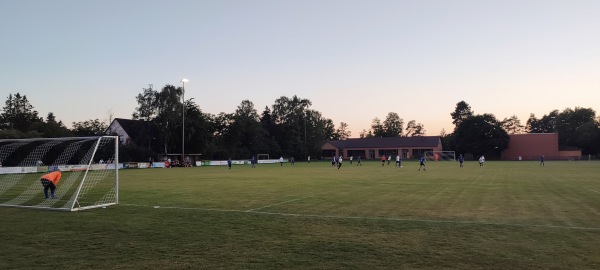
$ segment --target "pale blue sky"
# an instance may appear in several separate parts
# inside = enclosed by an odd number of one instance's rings
[[[600,111],[600,1],[484,1],[418,0],[412,1],[315,1],[251,1],[162,1],[0,0],[0,99],[2,108],[9,93],[25,93],[43,118],[51,111],[69,127],[72,122],[98,118],[104,120],[112,110],[114,117],[130,118],[136,105],[135,96],[151,83],[156,89],[168,84],[180,85],[182,77],[191,80],[186,85],[186,98],[194,98],[204,112],[233,112],[243,99],[250,99],[259,113],[281,96],[297,95],[311,100],[314,108],[338,125],[347,122],[354,138],[363,129],[369,129],[372,119],[378,117],[383,120],[388,112],[396,112],[407,122],[413,119],[423,124],[429,135],[438,135],[443,127],[449,133],[453,128],[450,115],[458,101],[465,100],[476,113],[493,113],[499,120],[516,114],[524,124],[531,112],[539,117],[555,109],[579,106]]]

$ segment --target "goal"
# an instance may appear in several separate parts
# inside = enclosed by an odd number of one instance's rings
[[[424,155],[427,161],[456,161],[455,151],[425,151]]]
[[[270,158],[269,154],[257,154],[257,160],[266,160],[270,159]]]
[[[32,208],[53,210],[76,211],[118,204],[118,175],[119,171],[118,154],[118,145],[119,141],[117,136],[97,136],[95,137],[40,138],[24,139],[0,139],[0,206]],[[40,179],[47,172],[60,170],[62,174],[55,191],[56,199],[46,199]]]

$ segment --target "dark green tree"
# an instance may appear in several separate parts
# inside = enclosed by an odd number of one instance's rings
[[[268,132],[270,134],[275,134],[276,132],[276,125],[271,115],[271,111],[268,106],[266,106],[261,115],[260,120],[262,128]]]
[[[30,103],[25,95],[18,93],[14,95],[9,94],[4,107],[0,116],[0,128],[5,129],[15,129],[25,133],[30,131],[31,124],[43,122],[43,119],[38,116],[38,113]]]
[[[170,85],[165,85],[160,91],[156,91],[151,87],[144,89],[144,92],[136,97],[138,104],[132,116],[134,119],[141,120],[150,121],[155,124],[159,131],[159,140],[161,145],[164,146],[163,151],[167,153],[181,152],[182,140],[182,124],[183,102],[182,104],[183,88]],[[192,102],[184,107],[187,110],[194,106]]]
[[[348,129],[348,125],[344,122],[341,122],[339,127],[336,129],[334,137],[338,140],[344,140],[348,139],[351,135],[351,133]]]
[[[515,115],[514,115],[509,118],[505,118],[505,119],[501,121],[502,126],[507,133],[510,134],[521,134],[525,132],[525,126],[521,124],[521,123],[517,116]]]
[[[210,154],[213,158],[220,159],[237,158],[232,156],[235,152],[235,145],[232,145],[233,140],[233,132],[230,130],[234,122],[234,114],[230,114],[222,112],[217,115],[213,116],[212,121],[214,129],[213,139],[210,146]]]
[[[335,127],[335,126],[332,120],[330,119],[324,118],[322,117],[316,121],[317,128],[321,129],[323,131],[319,133],[319,137],[324,139],[325,140],[332,140],[334,136],[335,132],[334,133]]]
[[[420,123],[416,123],[416,121],[414,120],[410,120],[407,124],[405,135],[407,137],[420,136],[424,136],[425,134],[425,132],[424,125]]]
[[[37,122],[32,125],[32,129],[42,134],[42,137],[54,138],[57,137],[65,137],[72,136],[72,132],[60,121],[56,122],[56,118],[51,111],[47,116],[45,122]]]
[[[248,100],[243,100],[236,110],[234,114],[230,115],[232,121],[230,123],[227,129],[227,132],[224,137],[224,147],[227,148],[230,156],[236,158],[248,158],[260,153],[267,153],[271,144],[267,131],[262,128],[259,115],[252,102]]]
[[[398,114],[394,112],[389,112],[385,119],[383,123],[384,130],[384,137],[398,137],[402,135],[403,131],[403,126],[404,122],[402,118],[400,118]]]
[[[199,106],[190,99],[185,102],[185,133],[186,137],[185,152],[189,154],[207,154],[208,149],[214,133],[214,124],[211,114],[203,113]]]
[[[587,108],[576,107],[574,110],[569,108],[565,109],[556,116],[555,120],[555,124],[556,130],[559,134],[559,145],[575,146],[585,148],[585,145],[580,145],[576,142],[580,132],[579,129],[583,127],[586,123],[595,123],[595,111],[591,109]]]
[[[440,132],[440,136],[439,134],[442,143],[442,147],[444,150],[451,151],[456,149],[455,144],[453,133],[449,134],[446,133],[445,129],[442,129]]]
[[[20,131],[15,129],[7,129],[5,130],[0,130],[0,139],[19,139],[37,137],[41,137],[41,134],[40,134],[36,132],[36,134],[26,133]]]
[[[372,136],[371,132],[366,130],[367,129],[363,129],[359,134],[359,138],[363,138],[372,137]]]
[[[321,153],[322,153],[321,148],[324,142],[335,139],[336,137],[335,126],[332,120],[327,118],[323,117],[321,113],[315,110],[307,110],[307,155],[314,157],[320,157]]]
[[[404,120],[400,118],[398,114],[394,112],[391,112],[387,114],[386,118],[383,122],[377,117],[372,120],[371,129],[368,133],[362,134],[366,137],[395,137],[402,136]]]
[[[371,133],[373,137],[383,137],[386,135],[386,131],[380,119],[376,117],[376,118],[373,119],[371,126]]]
[[[559,114],[559,110],[553,110],[553,111],[539,119],[537,119],[533,113],[531,113],[526,125],[526,129],[528,133],[551,133],[556,132],[556,120]]]
[[[185,154],[198,154],[205,155],[210,154],[211,144],[215,130],[214,119],[212,115],[202,112],[199,106],[195,103],[193,99],[189,99],[185,101]],[[177,152],[181,150],[182,129],[181,124],[181,113],[178,113],[177,109],[181,110],[180,104],[168,103],[164,103],[175,107],[168,114],[169,110],[161,109],[162,113],[157,115],[151,122],[153,127],[155,127],[160,131],[158,136],[154,137],[155,132],[149,133],[154,136],[151,138],[146,138],[146,140],[154,142],[158,141],[163,147],[158,152],[170,153]],[[167,126],[173,126],[173,130],[168,130]],[[135,142],[139,145],[143,145],[143,142]],[[153,144],[152,149],[156,149]]]
[[[464,118],[456,128],[453,136],[456,149],[454,149],[460,153],[470,153],[476,156],[481,155],[485,155],[493,157],[499,157],[500,153],[508,147],[509,141],[509,136],[495,116],[491,114],[484,114],[482,115],[477,115]]]
[[[153,89],[151,84],[148,88],[143,88],[143,93],[137,94],[139,95],[135,97],[138,103],[138,107],[136,107],[134,112],[131,117],[135,120],[141,120],[150,121],[154,119],[157,115],[159,111],[158,104],[158,92]]]
[[[119,162],[134,162],[147,161],[149,157],[153,157],[156,155],[155,152],[148,148],[135,144],[128,144],[124,145],[119,145]]]
[[[308,116],[306,116],[308,109],[312,104],[310,100],[300,98],[295,95],[291,98],[283,96],[277,99],[272,107],[271,117],[277,127],[271,135],[274,135],[281,149],[283,155],[289,156],[302,157],[306,155],[307,151],[307,142],[305,142],[305,134],[304,123]]]
[[[559,145],[564,146],[569,146],[581,148],[583,154],[594,154],[599,152],[598,147],[594,140],[600,141],[600,137],[596,137],[596,129],[598,125],[594,109],[577,107],[575,109],[567,108],[561,112],[554,110],[538,120],[533,113],[527,121],[527,129],[529,133],[551,133],[556,132],[559,136]]]
[[[585,123],[577,128],[576,132],[576,136],[574,139],[574,144],[582,149],[582,154],[585,155],[591,154],[592,155],[600,155],[600,123],[596,122],[589,122]]]
[[[88,120],[79,122],[73,122],[72,124],[73,126],[72,131],[74,135],[79,136],[93,136],[104,135],[107,128],[106,124],[97,119],[92,120]]]
[[[451,118],[452,116],[453,121],[452,123],[457,127],[463,120],[471,116],[473,116],[474,113],[471,108],[469,104],[464,101],[461,101],[456,104],[455,111],[451,113]]]
[[[272,117],[271,111],[267,105],[261,115],[260,120],[262,129],[266,132],[265,136],[267,136],[266,141],[268,148],[264,150],[261,154],[269,154],[273,156],[280,155],[281,153],[281,149],[277,141],[276,134],[278,134],[278,129]]]

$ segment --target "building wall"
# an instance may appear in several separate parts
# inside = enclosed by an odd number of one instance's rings
[[[442,151],[441,140],[436,147],[403,147],[369,148],[355,148],[339,149],[329,143],[323,144],[322,150],[329,152],[329,151],[333,152],[334,150],[336,156],[342,155],[345,158],[349,158],[349,151],[363,151],[365,154],[360,157],[363,159],[374,159],[379,160],[381,157],[380,151],[390,153],[403,153],[403,158],[407,159],[414,158],[413,154],[413,150],[438,151]],[[332,156],[323,156],[324,160],[329,158]],[[370,156],[371,150],[374,151],[373,156]],[[354,156],[355,160],[358,156]]]
[[[114,120],[110,125],[106,133],[110,135],[111,134],[117,134],[119,137],[120,142],[123,146],[129,142],[130,138],[129,136],[118,122],[118,121]]]
[[[546,159],[558,159],[560,156],[558,142],[558,133],[532,133],[530,134],[515,134],[509,135],[510,137],[509,147],[503,151],[501,155],[503,160],[519,160],[519,156],[524,160],[538,160],[541,155],[544,155]]]
[[[582,154],[581,150],[568,150],[566,151],[559,151],[559,158],[562,160],[569,160],[580,159],[582,155]]]
[[[329,143],[324,144],[321,149],[323,153],[324,152],[331,152],[335,151],[335,156],[339,156],[340,155],[340,151],[336,147]],[[323,159],[327,159],[331,158],[331,155],[326,155],[328,156],[323,155],[322,157]]]

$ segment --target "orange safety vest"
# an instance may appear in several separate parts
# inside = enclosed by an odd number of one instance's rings
[[[42,176],[42,179],[45,179],[50,181],[56,186],[58,183],[62,175],[60,171],[56,171],[49,173]]]

